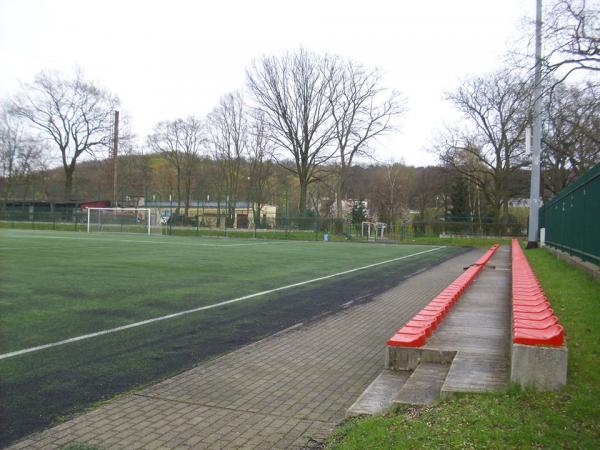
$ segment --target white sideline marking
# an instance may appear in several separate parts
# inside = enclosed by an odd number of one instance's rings
[[[431,249],[379,262],[329,275],[284,286],[228,300],[213,304],[182,311],[118,327],[100,331],[75,337],[51,343],[12,352],[0,354],[0,360],[9,358],[45,349],[59,346],[87,339],[117,332],[164,320],[186,315],[192,313],[211,309],[268,294],[328,279],[374,267],[435,251],[445,247],[442,246]]]
[[[191,246],[222,247],[230,247],[251,246],[271,244],[279,244],[284,243],[301,242],[299,241],[270,241],[260,242],[238,243],[225,243],[221,244],[207,243],[194,243],[175,241],[140,240],[130,239],[117,239],[105,238],[83,237],[63,236],[31,235],[13,235],[12,237],[27,239],[35,238],[42,239],[58,239],[79,240],[88,241],[111,242],[139,243],[150,244],[169,244]]]

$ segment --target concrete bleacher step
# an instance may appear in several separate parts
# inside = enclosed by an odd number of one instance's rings
[[[441,363],[421,362],[417,367],[397,394],[393,399],[393,404],[400,404],[423,405],[431,403],[440,397],[441,390],[447,375],[450,365]]]
[[[505,389],[508,384],[509,378],[509,365],[505,354],[501,353],[495,354],[491,352],[487,354],[464,351],[458,353],[453,361],[442,388],[441,393],[442,397],[456,393],[473,392],[485,392]]]
[[[403,370],[399,371],[384,369],[346,412],[346,417],[354,417],[366,415],[378,415],[387,413],[393,405],[392,400],[400,391],[410,376],[411,371]]]

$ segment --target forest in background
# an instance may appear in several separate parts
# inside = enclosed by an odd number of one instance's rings
[[[114,147],[114,111],[123,109],[117,95],[76,73],[71,77],[45,71],[1,103],[0,138],[2,161],[0,192],[3,206],[12,201],[81,201],[112,199],[124,205],[141,198],[172,201],[186,213],[193,200],[228,200],[227,222],[232,223],[235,201],[250,201],[259,209],[262,204],[274,204],[289,215],[343,218],[342,200],[366,201],[371,216],[388,223],[410,220],[410,211],[421,219],[483,220],[506,224],[511,222],[511,200],[529,197],[528,175],[531,163],[525,144],[526,130],[531,124],[534,86],[529,55],[513,52],[504,67],[490,73],[472,76],[446,95],[448,100],[462,116],[461,122],[445,126],[431,150],[438,156],[439,166],[416,168],[397,162],[375,162],[378,137],[395,132],[406,106],[401,93],[386,86],[379,71],[348,59],[301,49],[258,59],[246,71],[246,87],[224,95],[207,117],[190,116],[159,122],[148,136],[133,136],[124,112],[117,133],[120,142],[117,191],[113,190]],[[558,0],[548,6],[544,28],[543,92],[542,195],[547,199],[600,160],[600,82],[599,18],[598,10],[579,0]]]

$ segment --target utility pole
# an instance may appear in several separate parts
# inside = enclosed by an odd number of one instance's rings
[[[119,136],[119,111],[114,111],[114,124],[113,147],[113,207],[118,207],[117,199],[118,191],[118,158]]]
[[[536,248],[538,244],[539,211],[540,203],[540,166],[542,122],[541,112],[542,108],[541,65],[542,65],[541,42],[542,8],[542,0],[537,0],[536,5],[536,33],[535,56],[534,91],[532,155],[531,183],[530,188],[530,201],[529,218],[528,239],[527,248]]]

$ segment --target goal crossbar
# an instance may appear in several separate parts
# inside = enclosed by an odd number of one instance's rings
[[[91,227],[91,221],[92,211],[105,212],[111,212],[116,213],[129,211],[138,213],[141,212],[145,212],[145,217],[147,229],[147,235],[151,235],[151,216],[152,216],[150,208],[96,208],[92,207],[87,209],[87,233],[91,232],[90,225]]]

